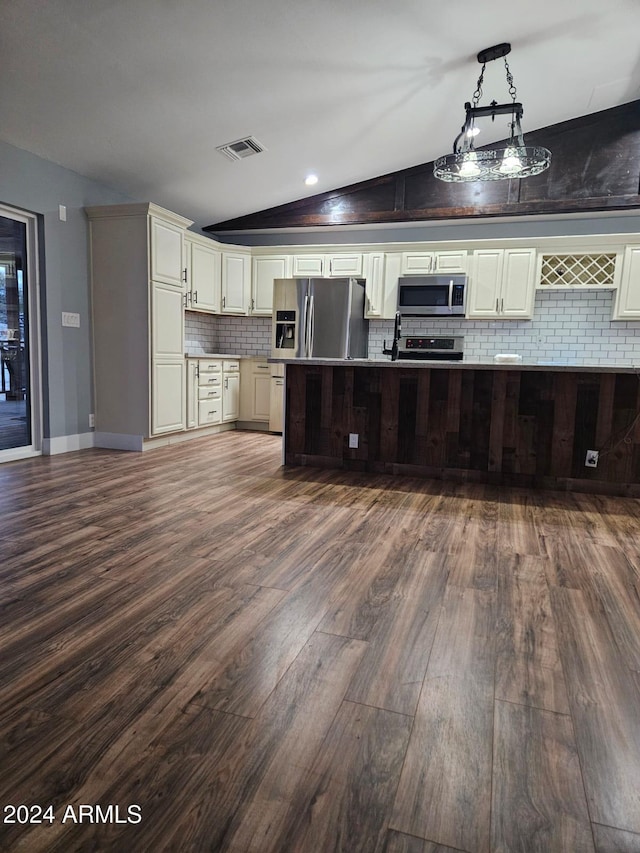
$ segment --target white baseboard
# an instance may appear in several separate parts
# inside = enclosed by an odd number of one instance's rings
[[[94,447],[94,432],[42,439],[42,455],[53,455],[85,449]]]

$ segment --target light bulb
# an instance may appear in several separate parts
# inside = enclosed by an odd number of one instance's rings
[[[473,137],[477,136],[480,132],[480,128],[476,127],[477,126],[473,126],[468,129],[466,133],[467,137],[473,138]]]
[[[505,150],[505,154],[499,169],[500,172],[504,174],[515,174],[522,170],[523,167],[516,148],[510,147]]]
[[[460,174],[465,177],[473,177],[479,175],[481,171],[478,165],[476,152],[472,151],[466,155],[464,160],[459,169]]]
[[[313,174],[309,174],[305,179],[304,183],[308,186],[312,186],[318,183],[318,179],[317,175]]]

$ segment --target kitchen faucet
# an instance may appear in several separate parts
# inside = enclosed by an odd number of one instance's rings
[[[401,317],[400,312],[396,312],[394,326],[394,337],[391,349],[388,349],[386,343],[386,338],[383,343],[383,354],[391,355],[391,360],[394,361],[398,359],[398,345],[401,338]]]

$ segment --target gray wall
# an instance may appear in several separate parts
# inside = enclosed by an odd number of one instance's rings
[[[41,306],[43,341],[44,439],[85,433],[89,431],[88,416],[93,410],[88,243],[88,228],[83,208],[87,205],[113,204],[136,201],[57,165],[0,141],[0,202],[39,215],[39,234],[41,258]],[[61,311],[80,313],[80,329],[62,328]],[[67,207],[67,222],[59,221],[58,207],[61,203]]]

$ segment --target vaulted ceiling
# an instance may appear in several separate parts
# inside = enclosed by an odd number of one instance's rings
[[[153,201],[206,225],[421,164],[449,151],[463,119],[463,103],[471,98],[480,69],[475,57],[479,49],[504,41],[513,44],[509,62],[524,109],[524,133],[640,98],[639,0],[584,0],[573,4],[544,0],[525,5],[499,0],[486,4],[461,0],[439,3],[424,0],[322,0],[234,0],[185,0],[181,3],[145,0],[3,0],[1,28],[0,139],[104,183],[135,198]],[[225,159],[215,147],[248,135],[254,135],[267,151],[237,163]],[[508,100],[502,60],[486,66],[485,99]],[[312,170],[321,180],[309,189],[302,180]],[[495,121],[494,139],[505,137],[505,124]]]

